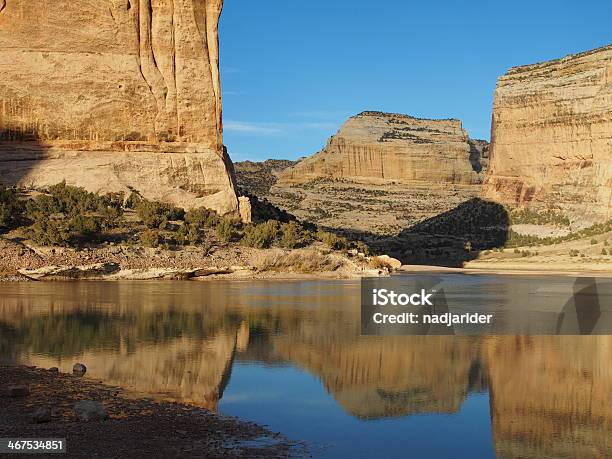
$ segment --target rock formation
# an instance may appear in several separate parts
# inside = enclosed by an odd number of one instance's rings
[[[275,167],[261,185],[254,184],[249,170],[258,170],[247,163],[239,167],[238,184],[299,218],[332,228],[381,235],[391,235],[403,230],[420,221],[451,209],[463,202],[480,195],[482,178],[488,157],[487,142],[470,139],[458,120],[426,120],[403,115],[374,112],[364,112],[349,119],[330,140],[322,151],[293,165],[261,163],[259,170]]]
[[[322,151],[300,162],[294,167],[281,175],[281,181],[292,183],[301,183],[322,177],[336,179],[406,181],[465,183],[479,183],[479,177],[470,164],[470,146],[467,133],[463,129],[460,121],[454,119],[440,120],[418,119],[410,116],[377,112],[363,112],[349,119],[330,140]]]
[[[612,218],[612,45],[602,48],[543,63],[513,68],[498,80],[494,101],[492,128],[491,163],[485,182],[484,196],[506,204],[559,210],[576,220],[587,222],[603,221]]]
[[[231,165],[222,145],[221,99],[219,74],[217,26],[223,0],[151,0],[49,1],[10,0],[1,2],[0,17],[0,69],[3,77],[0,81],[0,177],[2,181],[37,187],[65,180],[70,184],[84,186],[93,191],[126,191],[136,189],[148,198],[165,200],[188,207],[206,205],[224,213],[237,210]]]

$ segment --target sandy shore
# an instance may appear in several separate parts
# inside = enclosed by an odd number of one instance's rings
[[[548,275],[578,277],[612,277],[612,267],[577,269],[567,266],[563,266],[552,268],[539,264],[532,265],[503,263],[481,263],[476,267],[470,267],[460,268],[436,266],[424,265],[404,265],[397,271],[401,273],[417,273],[421,272],[444,273],[477,274],[516,275]]]
[[[286,439],[279,434],[271,432],[260,426],[233,418],[220,416],[200,408],[176,403],[157,403],[149,400],[131,398],[119,388],[108,386],[85,378],[53,371],[20,366],[0,366],[0,437],[44,438],[66,438],[68,457],[205,457],[216,458],[239,457],[281,457],[300,456],[305,453],[304,446]],[[107,411],[108,419],[84,421],[78,417],[73,407],[75,403],[82,400],[91,400],[101,403]],[[41,409],[48,409],[51,415],[41,423],[35,412]],[[16,386],[27,388],[28,395],[17,396],[10,392]]]

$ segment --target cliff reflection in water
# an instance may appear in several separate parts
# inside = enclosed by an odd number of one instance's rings
[[[288,363],[315,375],[340,406],[352,416],[365,420],[406,416],[419,413],[457,413],[470,391],[489,391],[494,446],[499,457],[612,457],[612,336],[472,337],[433,336],[423,337],[364,337],[359,335],[358,282],[229,283],[131,283],[15,284],[3,286],[0,302],[0,359],[69,371],[76,360],[88,365],[88,376],[126,388],[138,394],[187,402],[215,410],[231,377],[232,366],[236,360],[271,365]]]

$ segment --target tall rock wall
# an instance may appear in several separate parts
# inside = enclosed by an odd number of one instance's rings
[[[470,162],[470,147],[468,136],[463,129],[460,121],[455,119],[441,120],[420,119],[405,115],[376,112],[363,112],[349,119],[331,139],[322,151],[302,161],[281,175],[280,181],[287,183],[303,183],[317,178],[352,179],[363,181],[416,181],[425,182],[478,183],[479,179]]]
[[[552,61],[510,69],[498,82],[494,100],[490,167],[485,181],[484,196],[506,204],[542,208],[558,209],[577,220],[588,222],[603,221],[612,218],[612,45],[602,48]]]
[[[62,180],[100,192],[137,189],[149,198],[167,200],[183,206],[207,205],[223,212],[235,210],[237,206],[230,164],[222,145],[221,99],[218,60],[218,23],[223,0],[101,0],[93,2],[82,0],[0,0],[0,166],[0,180],[30,186],[46,185]]]

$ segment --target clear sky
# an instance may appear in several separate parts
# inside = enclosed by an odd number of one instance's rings
[[[612,0],[518,0],[506,1],[468,0],[464,1],[360,0],[225,0],[220,29],[221,55],[225,132],[224,140],[234,161],[279,158],[293,159],[317,152],[347,117],[365,110],[378,110],[431,118],[459,118],[472,138],[489,138],[492,100],[496,79],[510,67],[548,60],[612,43]]]

